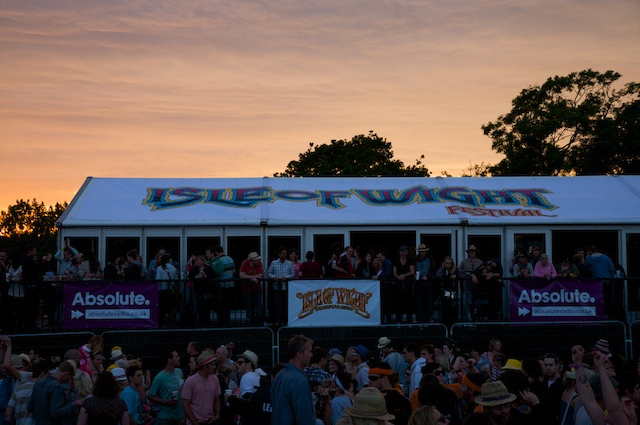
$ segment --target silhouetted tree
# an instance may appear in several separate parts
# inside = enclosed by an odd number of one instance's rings
[[[275,177],[312,176],[423,176],[427,177],[431,174],[422,163],[423,155],[411,166],[405,166],[403,162],[393,158],[393,153],[390,142],[371,131],[366,135],[356,135],[350,141],[344,140],[333,140],[328,144],[317,145],[310,143],[309,149],[299,155],[299,159],[289,162],[285,171],[281,173],[274,173]]]
[[[35,199],[27,201],[21,199],[0,213],[0,224],[1,246],[14,254],[20,254],[26,245],[33,244],[38,248],[38,253],[55,252],[57,231],[56,222],[67,206],[66,202],[62,204],[58,203],[54,206],[46,207],[43,202],[38,203]]]
[[[512,102],[512,110],[495,121],[482,126],[484,133],[492,139],[492,149],[506,157],[497,164],[488,167],[489,174],[498,175],[543,175],[640,173],[640,84],[631,82],[618,89],[612,86],[622,75],[612,71],[601,73],[589,69],[577,73],[549,78],[542,86],[535,85],[523,90]]]

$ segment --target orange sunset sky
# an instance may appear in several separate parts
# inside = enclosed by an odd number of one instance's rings
[[[72,199],[86,177],[260,177],[281,171],[311,143],[326,143],[374,130],[393,144],[395,156],[410,165],[423,153],[426,166],[437,176],[444,170],[459,176],[470,163],[499,161],[479,127],[510,110],[511,101],[525,86],[542,83],[549,77],[590,68],[603,72],[610,69],[623,74],[621,82],[640,81],[640,0],[402,0],[244,1],[5,0],[0,3],[0,176],[2,183],[0,211],[20,198],[36,198],[48,205]]]

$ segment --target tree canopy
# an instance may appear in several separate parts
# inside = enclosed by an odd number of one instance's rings
[[[483,132],[492,139],[492,149],[506,156],[497,164],[487,168],[492,175],[548,175],[640,173],[640,84],[631,82],[618,89],[612,86],[622,76],[612,70],[602,73],[589,69],[577,73],[549,78],[542,86],[535,85],[523,90],[512,102],[512,111],[481,127]]]
[[[2,248],[8,249],[13,254],[20,254],[27,244],[34,244],[40,252],[50,252],[55,251],[57,230],[56,225],[57,220],[67,207],[67,203],[46,207],[43,202],[38,203],[35,199],[28,201],[20,199],[13,205],[9,206],[6,211],[0,212],[0,235]]]
[[[393,158],[392,145],[387,140],[370,131],[368,135],[356,135],[350,140],[333,140],[328,144],[316,145],[310,142],[309,149],[299,155],[299,159],[289,162],[285,171],[281,173],[274,173],[275,177],[329,176],[429,176],[430,172],[422,163],[423,155],[416,161],[415,165],[405,166],[403,162]]]

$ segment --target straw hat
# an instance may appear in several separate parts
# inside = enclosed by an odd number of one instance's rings
[[[418,252],[426,252],[430,251],[430,248],[426,246],[426,244],[422,243],[424,244],[419,244],[419,245],[417,249]]]
[[[489,407],[502,405],[513,402],[517,397],[513,394],[509,393],[505,385],[500,381],[484,383],[481,388],[481,395],[475,398],[476,403],[480,405]]]
[[[29,365],[29,368],[31,365],[31,360],[28,354],[24,353],[21,353],[17,356],[20,358]]]
[[[245,350],[243,353],[237,356],[239,358],[244,358],[253,364],[254,368],[258,368],[258,357],[254,352],[249,350]]]
[[[466,252],[468,252],[472,250],[475,251],[477,251],[477,249],[475,245],[470,245],[467,250]]]
[[[248,256],[248,260],[252,261],[261,260],[261,259],[260,255],[256,252],[251,252]]]
[[[200,355],[199,354],[196,360],[197,366],[200,367],[207,365],[215,361],[215,356],[209,351],[204,350]]]
[[[334,354],[334,355],[330,357],[330,360],[334,361],[344,367],[344,358],[342,355],[338,354]]]
[[[384,397],[378,389],[371,387],[366,387],[359,392],[356,396],[352,407],[345,407],[345,414],[352,417],[383,420],[391,420],[396,419],[394,415],[388,413]]]

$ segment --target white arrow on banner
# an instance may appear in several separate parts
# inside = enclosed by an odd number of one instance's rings
[[[518,307],[518,316],[528,315],[531,311],[528,309],[524,307]]]
[[[71,313],[71,319],[75,319],[80,318],[85,315],[84,314],[82,311],[72,310]]]

